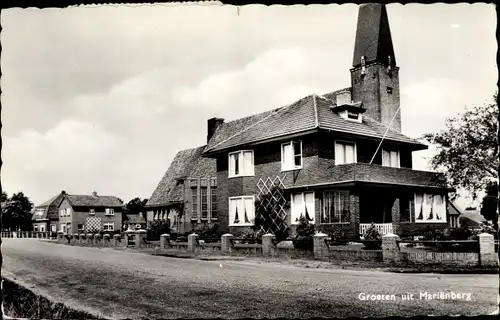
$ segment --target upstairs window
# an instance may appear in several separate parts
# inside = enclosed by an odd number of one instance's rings
[[[71,214],[71,210],[72,212],[71,208],[66,208],[65,211],[66,216],[68,216],[68,218]]]
[[[281,151],[282,167],[282,171],[293,170],[302,168],[302,141],[292,141],[287,143],[282,144]]]
[[[105,215],[114,215],[114,209],[112,208],[106,208],[105,211]]]
[[[192,179],[194,180],[191,180],[191,196],[192,208],[192,212],[191,219],[193,219],[197,220],[198,218],[198,184],[196,179]]]
[[[314,224],[315,222],[315,213],[314,192],[304,192],[302,193],[296,193],[292,194],[291,205],[291,224],[298,224],[301,217],[305,217],[309,223]]]
[[[246,151],[241,151],[229,153],[229,178],[243,176],[254,176],[254,154],[252,150],[248,150]]]
[[[37,209],[36,212],[36,216],[38,217],[43,215],[45,211],[45,209]]]
[[[201,189],[201,219],[205,220],[208,219],[208,189],[206,186],[202,186]]]
[[[64,217],[66,212],[65,213],[65,209],[60,209],[60,216],[63,217]]]
[[[415,222],[420,223],[430,222],[431,223],[446,223],[446,213],[445,196],[437,194],[419,193],[415,193]]]
[[[385,166],[399,168],[400,166],[400,158],[399,151],[395,150],[382,149],[382,165]]]
[[[89,214],[91,215],[95,215],[95,209],[89,209]]]
[[[335,163],[338,165],[344,164],[355,163],[356,161],[356,147],[355,143],[343,142],[335,142]]]

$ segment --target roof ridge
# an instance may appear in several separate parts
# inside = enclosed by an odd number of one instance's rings
[[[215,148],[221,144],[243,133],[272,116],[273,115],[286,109],[292,106],[302,100],[312,96],[313,95],[309,95],[307,96],[302,98],[282,107],[270,110],[270,114],[251,125],[236,133],[223,140],[211,147],[207,150],[205,151],[209,151],[211,149]],[[243,119],[245,118],[239,118],[241,119],[236,119],[238,120]]]
[[[315,127],[318,128],[319,128],[319,119],[318,110],[317,106],[316,99],[317,94],[313,94],[313,103],[315,118]]]

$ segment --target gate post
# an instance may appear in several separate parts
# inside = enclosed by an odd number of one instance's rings
[[[269,233],[262,236],[262,252],[264,256],[274,256],[276,253],[276,246],[274,243],[275,237],[276,239],[275,235]]]
[[[329,249],[325,241],[328,237],[328,235],[324,233],[318,233],[313,236],[313,244],[314,258],[320,260],[324,259],[329,257]]]
[[[398,235],[392,234],[387,234],[382,236],[382,254],[383,262],[387,262],[394,263],[400,262],[401,259],[400,254],[400,250],[397,241],[400,239]]]
[[[479,241],[479,262],[480,266],[497,266],[498,262],[498,257],[495,253],[494,242],[494,236],[490,234],[486,233],[482,233],[478,235]]]
[[[193,234],[188,235],[188,251],[191,252],[195,252],[198,245],[198,235],[195,233],[191,233]]]
[[[229,255],[232,251],[233,246],[232,241],[233,235],[228,233],[221,236],[221,251],[224,253],[228,253]]]

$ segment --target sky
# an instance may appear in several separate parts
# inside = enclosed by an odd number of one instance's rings
[[[357,5],[244,6],[187,4],[158,4],[154,5],[118,5],[45,9],[6,9],[1,12],[1,62],[3,164],[1,171],[2,189],[9,194],[22,191],[37,205],[64,190],[68,193],[114,195],[126,201],[135,197],[150,198],[177,151],[206,144],[207,118],[221,117],[228,121],[283,106],[312,93],[323,94],[349,86],[358,9]],[[396,58],[400,71],[402,130],[409,137],[419,138],[423,133],[443,131],[445,119],[463,111],[465,107],[491,102],[497,82],[496,49],[496,16],[494,6],[489,4],[407,4],[390,4],[387,8]],[[414,169],[429,170],[428,162],[432,149],[413,154]]]

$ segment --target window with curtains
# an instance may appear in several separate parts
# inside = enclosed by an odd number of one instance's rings
[[[335,142],[335,163],[338,165],[344,164],[355,163],[356,161],[356,147],[355,143],[343,142]]]
[[[384,166],[400,168],[400,156],[399,151],[395,150],[382,149],[382,165]]]
[[[445,196],[437,194],[419,193],[415,193],[415,222],[420,223],[424,222],[441,223],[446,223],[446,211]]]
[[[211,186],[210,190],[211,196],[211,219],[217,219],[218,215],[217,214],[217,182],[216,178],[212,178],[211,181]]]
[[[243,176],[254,176],[254,154],[252,150],[244,150],[241,151],[229,153],[229,178]]]
[[[302,141],[289,141],[291,142],[283,143],[281,149],[282,171],[293,170],[302,168]]]
[[[255,200],[254,196],[243,196],[239,197],[229,197],[229,226],[253,226],[255,221]]]
[[[350,223],[350,197],[348,191],[328,191],[323,193],[323,203],[322,207],[321,223],[336,223],[341,224],[346,223]]]
[[[291,224],[298,224],[301,217],[305,217],[311,224],[315,224],[315,213],[314,192],[304,192],[302,193],[293,193],[291,197]]]

